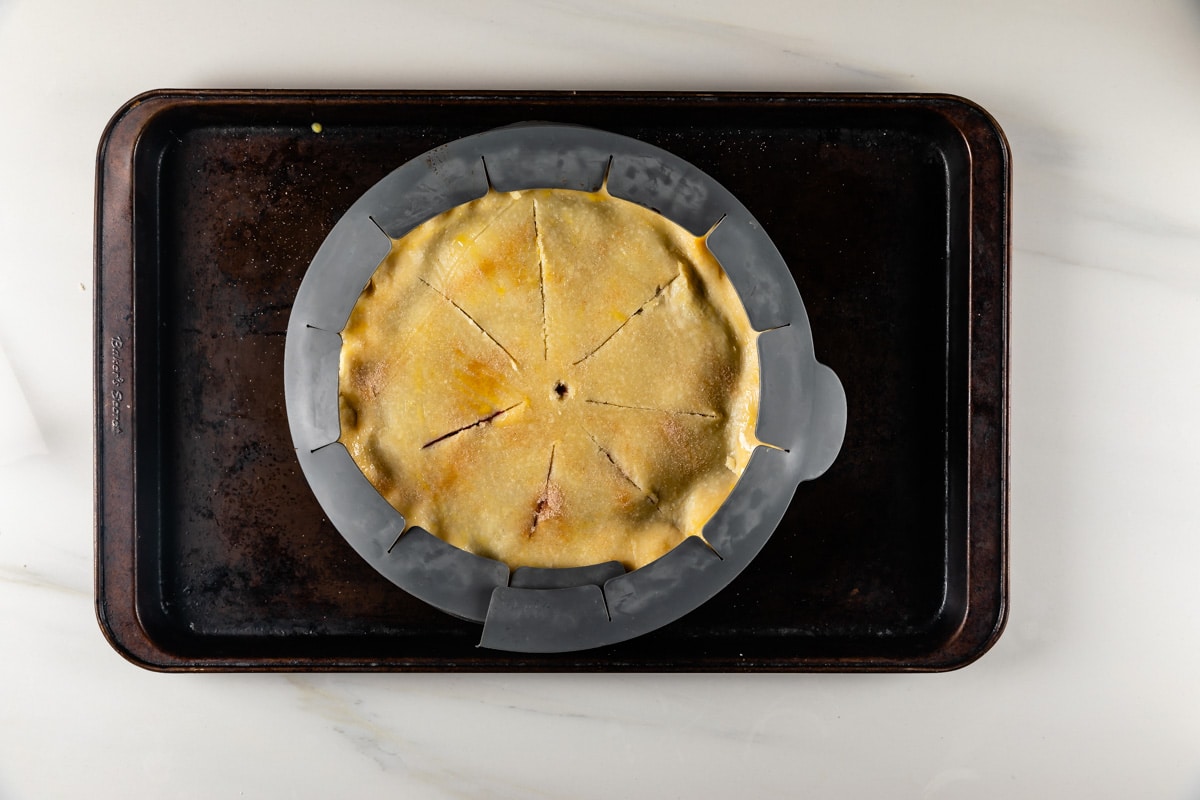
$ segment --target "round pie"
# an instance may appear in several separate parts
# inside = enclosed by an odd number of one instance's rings
[[[459,548],[518,567],[574,567],[615,560],[632,570],[660,557],[688,536],[697,536],[732,490],[755,448],[759,385],[756,335],[732,285],[704,241],[645,207],[613,197],[603,188],[596,192],[549,189],[489,194],[443,213],[398,239],[361,294],[343,331],[339,380],[341,440],[368,480],[404,517],[407,527],[419,526]]]

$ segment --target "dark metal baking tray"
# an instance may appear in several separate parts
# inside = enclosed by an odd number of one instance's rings
[[[1001,131],[984,110],[959,98],[935,95],[158,91],[135,98],[117,113],[99,144],[96,220],[95,485],[96,605],[101,626],[116,650],[138,665],[161,670],[575,670],[688,671],[943,670],[959,667],[982,655],[1001,633],[1007,612],[1007,399],[1010,185],[1008,150]],[[579,123],[646,140],[691,161],[733,192],[763,225],[791,268],[810,316],[820,359],[837,371],[847,392],[849,419],[843,452],[825,477],[801,486],[774,537],[744,573],[718,596],[679,621],[638,639],[597,650],[551,655],[512,654],[478,648],[480,628],[434,610],[396,588],[356,555],[323,516],[296,463],[283,408],[282,353],[290,302],[317,247],[348,205],[393,168],[438,144],[506,124],[531,120]]]

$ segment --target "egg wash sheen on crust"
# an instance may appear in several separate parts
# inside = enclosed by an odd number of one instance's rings
[[[488,194],[436,216],[397,240],[362,292],[342,333],[339,378],[341,441],[371,484],[404,516],[407,526],[420,526],[458,548],[517,567],[574,567],[615,560],[632,570],[657,559],[689,536],[697,536],[731,492],[759,441],[754,436],[760,400],[757,337],[733,286],[704,241],[654,211],[612,196],[603,188],[596,192],[544,189]]]

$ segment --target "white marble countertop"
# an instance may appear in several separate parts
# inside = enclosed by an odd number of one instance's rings
[[[7,0],[0,7],[0,412],[10,429],[0,434],[0,797],[307,797],[350,796],[547,798],[785,796],[957,798],[1200,797],[1200,468],[1200,77],[1200,5],[1194,2],[1021,2],[1001,4],[914,3],[901,13],[867,2],[533,2],[514,8],[456,0],[427,3],[84,3]],[[1011,614],[1007,630],[992,652],[962,671],[932,675],[160,675],[132,667],[107,645],[94,618],[92,575],[92,217],[96,142],[110,115],[131,95],[159,87],[689,89],[949,92],[972,98],[996,116],[1010,139],[1015,164],[1011,401]]]

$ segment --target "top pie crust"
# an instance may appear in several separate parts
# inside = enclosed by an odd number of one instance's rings
[[[759,383],[756,335],[728,278],[704,242],[661,215],[606,193],[540,189],[487,195],[434,217],[397,241],[360,296],[342,333],[339,388],[342,441],[366,477],[406,520],[467,551],[518,567],[572,567],[614,560],[635,570],[700,532],[734,487],[756,445]]]

